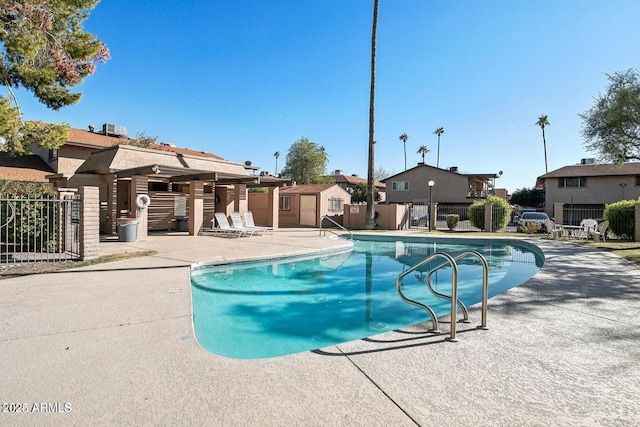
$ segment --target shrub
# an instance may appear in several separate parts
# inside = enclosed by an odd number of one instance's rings
[[[57,196],[57,190],[52,186],[47,184],[28,182],[16,182],[0,180],[0,198],[9,199],[0,203],[0,223],[3,227],[3,241],[17,246],[24,251],[31,251],[35,250],[51,252],[57,250],[57,226],[59,218],[58,207],[52,207],[49,201]]]
[[[603,217],[610,222],[609,227],[609,231],[617,236],[616,237],[629,239],[633,238],[635,229],[635,200],[624,200],[615,203],[607,204],[604,211]]]
[[[446,223],[450,231],[453,231],[459,222],[460,216],[456,214],[448,214],[446,217]]]
[[[541,229],[542,228],[542,224],[537,222],[521,222],[520,225],[520,229],[521,229],[523,233],[532,234],[538,233]]]
[[[490,202],[493,210],[492,221],[492,231],[498,231],[504,229],[510,220],[512,208],[506,201],[499,197],[492,195],[488,195],[486,201]],[[476,200],[469,208],[469,220],[473,226],[484,230],[485,214],[485,200]]]

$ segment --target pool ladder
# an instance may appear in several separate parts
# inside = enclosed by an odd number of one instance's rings
[[[482,305],[481,324],[477,327],[480,329],[487,329],[488,282],[488,265],[483,255],[477,251],[465,251],[454,257],[446,253],[441,252],[437,252],[421,261],[400,274],[397,279],[396,284],[397,291],[403,301],[421,308],[425,310],[430,314],[433,327],[430,332],[440,333],[438,321],[435,313],[429,306],[406,297],[402,291],[402,282],[404,277],[424,265],[438,258],[443,258],[446,260],[430,270],[427,276],[427,285],[432,294],[440,298],[446,299],[451,301],[451,322],[450,335],[446,340],[456,342],[457,307],[460,306],[463,313],[463,322],[469,323],[467,307],[457,298],[458,288],[458,267],[456,261],[468,256],[476,256],[480,261],[483,268],[482,301]],[[449,265],[452,270],[452,289],[451,296],[440,293],[433,289],[431,281],[432,274],[438,270]]]
[[[353,233],[345,228],[345,227],[338,223],[332,219],[327,215],[325,215],[321,217],[320,224],[320,236],[326,236],[326,232],[328,231],[339,237],[343,237],[343,235],[337,233],[332,230],[325,228],[323,230],[323,223],[325,219],[332,223],[333,224],[337,227],[341,229],[349,235],[350,240],[353,240]]]

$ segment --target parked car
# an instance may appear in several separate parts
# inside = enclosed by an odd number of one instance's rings
[[[539,232],[546,233],[547,231],[545,223],[546,220],[550,219],[546,213],[542,212],[523,212],[519,217],[517,225],[517,232],[524,232],[524,226],[529,223],[540,223],[541,225]]]
[[[520,220],[520,216],[525,213],[528,212],[536,212],[538,211],[534,208],[524,208],[518,209],[520,210],[514,208],[512,211],[512,217],[509,225],[512,225],[517,226]]]

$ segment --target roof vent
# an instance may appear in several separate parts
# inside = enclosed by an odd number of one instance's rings
[[[127,137],[127,129],[126,127],[113,124],[109,124],[105,123],[104,125],[103,123],[103,134],[107,136],[123,137]]]

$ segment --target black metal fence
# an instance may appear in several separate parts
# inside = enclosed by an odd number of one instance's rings
[[[469,217],[469,208],[472,204],[439,204],[435,212],[436,218],[433,229],[445,231],[472,232],[485,231],[485,224],[478,221],[471,221]],[[560,225],[572,227],[578,227],[583,219],[594,219],[602,223],[605,209],[605,205],[564,205],[563,210],[563,219]],[[492,205],[492,232],[501,233],[517,233],[519,229],[518,224],[520,215],[524,210],[512,207],[511,212],[499,205]],[[429,230],[428,216],[429,212],[428,200],[416,200],[411,207],[411,228]],[[608,240],[631,240],[633,236],[634,224],[609,224],[604,237]],[[455,224],[447,222],[447,216],[452,214],[458,215],[458,220]],[[502,227],[502,222],[496,219],[509,216],[506,226]],[[543,212],[543,209],[528,209],[534,211]],[[540,233],[545,233],[545,228],[541,227]]]
[[[0,266],[4,266],[35,262],[74,260],[80,257],[80,199],[74,196],[61,199],[48,199],[42,198],[36,199],[24,198],[0,199]]]

